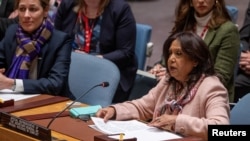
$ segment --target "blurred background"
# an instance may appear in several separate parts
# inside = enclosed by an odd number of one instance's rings
[[[137,23],[141,23],[151,25],[152,27],[151,41],[154,44],[153,49],[152,56],[147,60],[146,65],[149,66],[153,66],[155,62],[159,61],[162,53],[162,46],[166,38],[168,37],[172,27],[174,18],[175,8],[179,0],[127,0],[127,1],[130,5],[135,17]],[[225,0],[226,4],[234,6],[239,9],[238,10],[238,17],[236,22],[238,25],[239,29],[241,28],[243,23],[244,19],[245,12],[249,2],[249,0]]]

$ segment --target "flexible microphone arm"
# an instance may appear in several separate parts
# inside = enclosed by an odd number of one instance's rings
[[[60,112],[57,114],[52,118],[47,126],[47,128],[49,128],[53,121],[58,117],[66,110],[71,106],[77,101],[81,99],[81,98],[87,94],[88,94],[88,92],[95,88],[99,86],[106,87],[110,86],[109,85],[109,82],[103,82],[100,84],[98,84],[92,87],[84,93],[79,97],[72,102],[67,106]]]

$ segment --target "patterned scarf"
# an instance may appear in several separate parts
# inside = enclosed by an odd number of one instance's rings
[[[164,114],[172,115],[176,115],[181,111],[185,104],[189,103],[192,100],[196,93],[202,81],[203,81],[205,77],[204,73],[188,93],[188,87],[186,84],[184,87],[179,93],[176,93],[176,89],[178,89],[178,86],[174,86],[173,83],[168,86],[168,88],[166,98],[164,104],[153,114],[157,115],[154,117],[158,117]],[[164,128],[164,129],[169,130],[173,130],[173,125],[169,125],[165,127]],[[177,83],[176,85],[178,85]]]
[[[176,87],[178,86],[170,85],[168,87],[166,98],[164,103],[163,106],[161,106],[160,110],[158,110],[157,116],[159,116],[163,114],[177,114],[181,111],[183,106],[191,101],[195,95],[201,83],[205,77],[204,73],[201,77],[191,89],[189,93],[187,85],[185,85],[181,92],[178,94],[176,94]]]
[[[46,18],[43,22],[41,26],[36,30],[34,34],[31,35],[27,33],[22,29],[20,25],[18,27],[16,35],[18,44],[16,51],[16,53],[13,59],[11,66],[7,72],[6,75],[10,78],[15,78],[26,79],[29,77],[29,73],[32,61],[37,57],[40,53],[41,48],[50,37],[53,29],[53,25],[50,18]]]

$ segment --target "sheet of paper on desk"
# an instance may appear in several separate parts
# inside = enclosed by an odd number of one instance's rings
[[[40,94],[22,94],[11,91],[13,90],[6,89],[2,89],[4,90],[0,90],[0,98],[4,100],[14,99],[14,101],[22,100],[25,99],[33,97],[38,95]]]
[[[106,123],[104,122],[102,118],[92,117],[92,121],[93,121],[97,129],[102,132],[108,134],[112,134],[123,133],[125,134],[124,139],[129,138],[136,137],[137,139],[137,141],[153,141],[151,140],[158,141],[170,139],[173,139],[182,138],[182,137],[170,132],[164,131],[154,127],[146,126],[148,125],[144,123],[137,120],[122,121],[118,121],[110,120]],[[117,138],[120,136],[110,136],[113,138]]]

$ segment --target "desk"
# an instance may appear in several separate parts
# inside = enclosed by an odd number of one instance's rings
[[[22,116],[31,115],[46,113],[53,112],[57,112],[61,110],[65,107],[66,103],[70,101],[69,100],[67,101],[59,102],[54,104],[50,104],[45,106],[38,107],[20,111],[11,113],[12,114],[18,117]],[[53,97],[54,96],[48,95],[38,95],[40,96],[30,98],[25,100],[22,100],[15,102],[15,105],[21,105],[27,102],[35,102],[41,100],[42,100]],[[73,141],[79,141],[79,139],[74,138],[60,133],[52,130],[52,136],[62,140]],[[5,137],[1,135],[0,137],[0,141],[1,140]]]
[[[94,141],[94,136],[98,135],[102,135],[103,134],[87,126],[94,123],[90,122],[92,121],[85,123],[87,122],[84,122],[79,119],[74,119],[68,116],[66,117],[60,117],[54,120],[55,121],[51,124],[50,129],[52,129],[52,136],[64,141],[82,141],[80,140],[87,141]],[[45,106],[38,107],[11,113],[12,114],[19,117],[21,116],[34,115],[38,114],[54,112],[58,112],[65,108],[67,102],[71,101],[69,100],[65,101],[47,105]],[[40,96],[29,98],[28,101],[35,101],[48,98],[54,96],[48,95],[40,95]],[[43,126],[46,127],[51,119],[44,119],[42,120],[36,120],[31,122],[33,122]],[[172,141],[200,141],[196,139],[198,138],[185,138],[181,139],[171,140]],[[22,101],[18,101],[14,104],[21,104],[25,102],[27,102],[27,100],[20,100]],[[61,132],[74,132],[70,135],[67,135]],[[1,135],[0,140],[2,140],[2,136]],[[85,105],[83,104],[83,106],[87,106]]]

